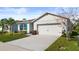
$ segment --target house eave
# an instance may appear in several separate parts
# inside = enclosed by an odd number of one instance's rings
[[[31,22],[34,23],[35,22],[46,15],[50,14],[48,15],[50,15],[59,17],[65,19],[70,19],[59,15],[58,15],[50,13],[46,13],[44,14],[33,21]]]

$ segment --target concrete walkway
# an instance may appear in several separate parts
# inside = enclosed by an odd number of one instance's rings
[[[59,36],[45,35],[32,35],[32,36],[21,39],[12,41],[10,42],[4,43],[6,44],[20,47],[33,51],[35,50],[36,51],[43,51],[44,50],[54,42],[56,41],[56,40]]]

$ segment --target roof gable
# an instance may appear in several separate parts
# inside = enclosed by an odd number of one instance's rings
[[[57,15],[50,13],[46,13],[44,14],[36,19],[36,20],[33,21],[33,23],[45,16],[48,15],[56,16],[64,19],[70,19],[59,15]]]

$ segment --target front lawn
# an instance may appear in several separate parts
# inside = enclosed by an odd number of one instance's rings
[[[44,51],[79,51],[78,41],[74,38],[70,40],[66,40],[66,38],[62,36],[60,37],[52,44]]]
[[[21,33],[10,33],[0,34],[0,41],[2,42],[6,42],[18,39],[23,38],[27,36],[26,34],[19,32]]]

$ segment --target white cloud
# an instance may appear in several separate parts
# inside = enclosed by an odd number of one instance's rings
[[[0,19],[4,18],[8,18],[11,17],[17,20],[18,18],[18,20],[28,17],[26,15],[28,11],[28,8],[22,8],[24,7],[20,8],[0,8]]]
[[[20,8],[16,10],[17,12],[16,13],[21,15],[22,14],[26,14],[28,10],[25,8]]]
[[[26,15],[0,15],[0,19],[5,18],[10,18],[11,17],[16,20],[22,20],[24,18],[28,19],[26,17]]]
[[[18,14],[23,14],[27,13],[28,9],[26,8],[0,8],[0,14],[4,14],[2,15],[9,14],[15,14],[20,15]]]

